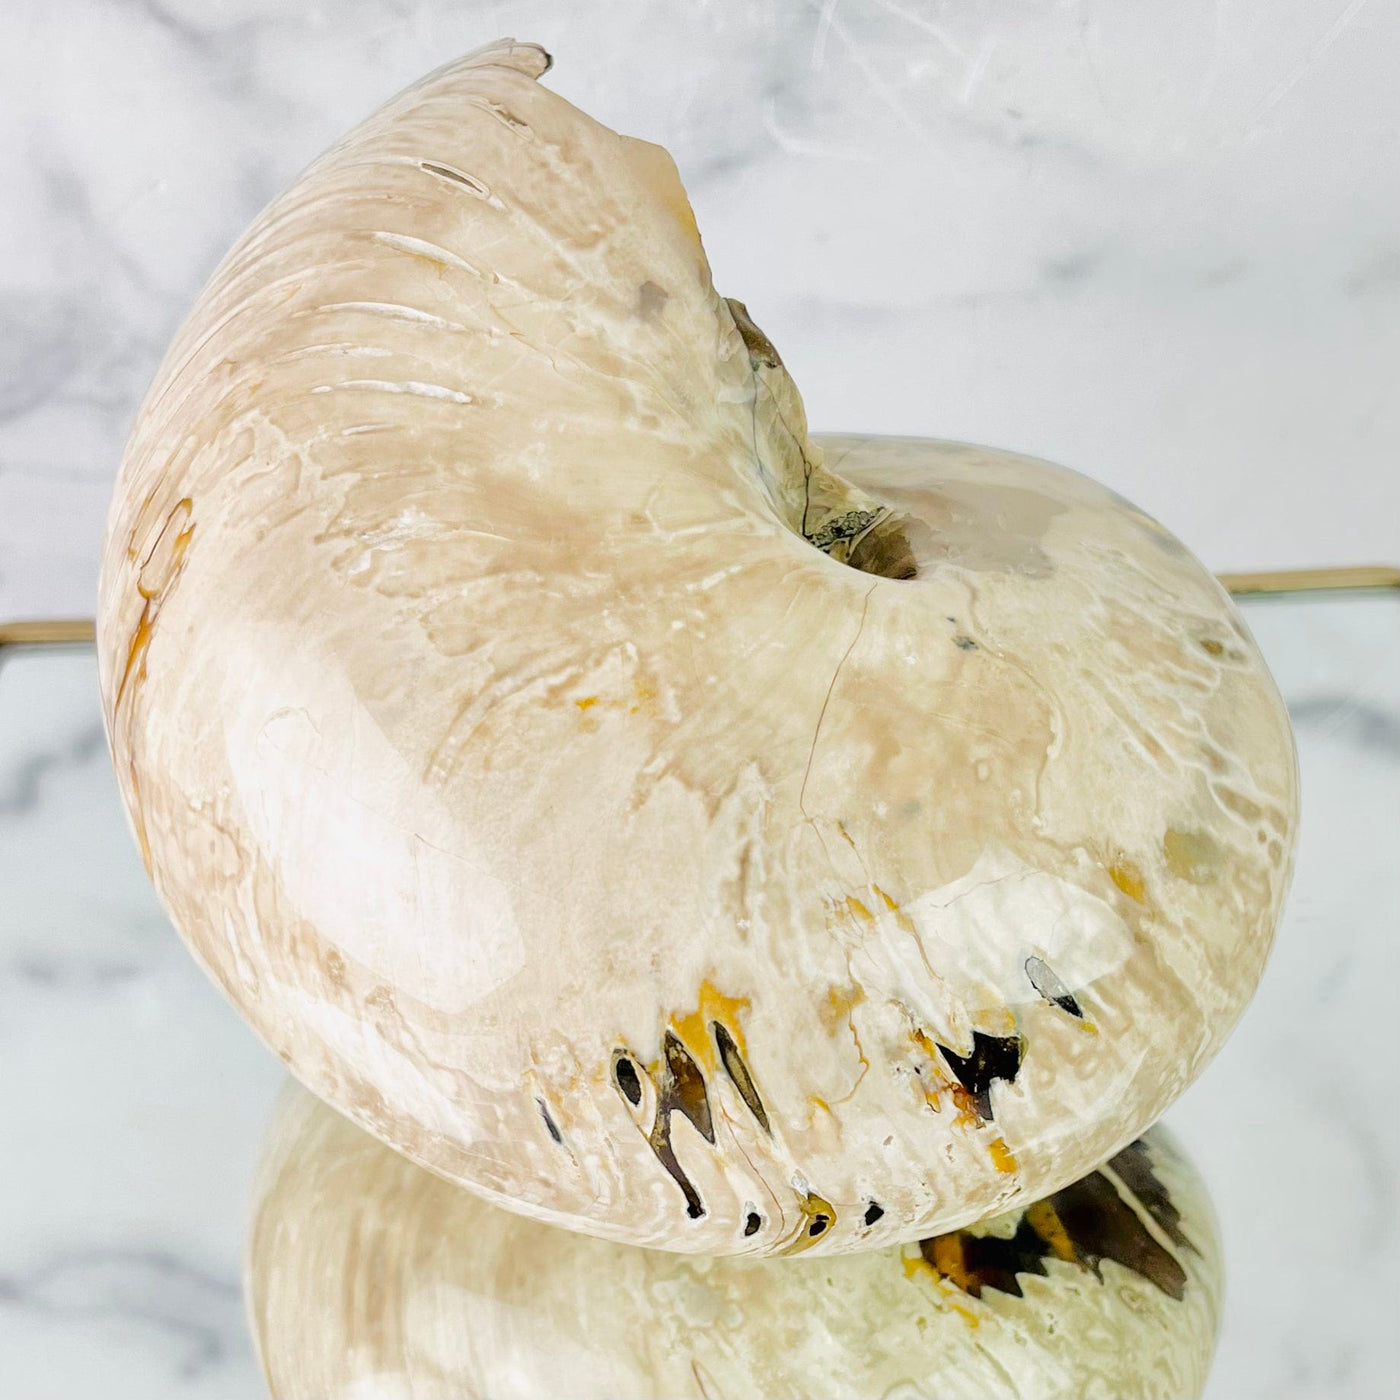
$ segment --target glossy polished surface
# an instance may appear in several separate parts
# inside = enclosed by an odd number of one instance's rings
[[[246,1280],[250,1316],[274,1397],[556,1397],[815,1397],[1182,1397],[1199,1395],[1213,1350],[1220,1293],[1219,1252],[1210,1207],[1197,1176],[1164,1130],[1154,1129],[1103,1167],[1047,1200],[969,1231],[840,1259],[784,1261],[693,1260],[564,1233],[491,1207],[389,1151],[300,1088],[291,1088],[269,1129],[255,1195]]]
[[[262,216],[222,265],[174,344],[135,429],[113,506],[99,617],[99,657],[118,779],[157,890],[200,961],[301,1079],[388,1143],[502,1205],[609,1238],[705,1254],[840,1252],[926,1235],[1063,1187],[1153,1122],[1217,1050],[1257,983],[1288,881],[1297,797],[1289,723],[1259,654],[1218,584],[1162,527],[1081,476],[1012,454],[942,443],[807,435],[801,400],[778,355],[740,305],[717,296],[675,168],[660,149],[614,135],[540,85],[541,51],[506,42],[425,78],[328,153]]]

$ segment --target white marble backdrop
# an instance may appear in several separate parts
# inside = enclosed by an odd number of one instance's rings
[[[1374,0],[611,0],[3,0],[0,32],[0,615],[89,611],[105,497],[132,413],[167,340],[218,257],[264,202],[337,134],[422,71],[503,32],[543,41],[557,56],[549,82],[607,122],[670,146],[690,188],[720,288],[747,301],[802,384],[814,427],[933,433],[1011,446],[1062,461],[1106,480],[1167,522],[1217,569],[1400,558],[1400,4]]]
[[[0,616],[90,612],[105,497],[135,404],[201,281],[257,208],[343,128],[428,67],[503,32],[541,40],[557,55],[549,82],[611,124],[670,146],[690,187],[719,286],[747,301],[803,384],[814,427],[938,433],[1038,452],[1104,478],[1170,524],[1218,569],[1400,559],[1400,7],[1395,0],[952,0],[432,2],[428,0],[0,0]],[[10,660],[0,667],[0,1395],[250,1396],[259,1390],[237,1296],[237,1251],[252,1151],[280,1071],[201,977],[158,913],[117,814],[87,659]],[[1281,669],[1304,743],[1305,820],[1297,897],[1263,988],[1234,1042],[1173,1116],[1217,1192],[1233,1279],[1214,1400],[1381,1400],[1396,1388],[1397,950],[1400,946],[1400,677],[1394,612],[1250,615]]]

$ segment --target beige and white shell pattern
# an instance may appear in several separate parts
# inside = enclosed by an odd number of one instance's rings
[[[392,1153],[302,1090],[285,1095],[265,1142],[248,1242],[245,1289],[254,1338],[275,1397],[511,1397],[515,1400],[760,1397],[1074,1397],[1183,1397],[1199,1395],[1210,1366],[1221,1294],[1219,1250],[1211,1208],[1191,1165],[1161,1128],[1059,1196],[965,1232],[840,1258],[784,1260],[705,1259],[623,1246],[553,1229],[487,1205]]]
[[[1162,527],[1082,476],[1012,454],[941,442],[808,436],[796,387],[742,306],[717,296],[675,168],[661,149],[615,135],[539,84],[543,52],[509,41],[435,72],[342,140],[268,208],[219,267],[164,361],[122,463],[102,568],[99,649],[107,720],[123,797],[160,897],[200,962],[303,1082],[390,1145],[503,1206],[612,1239],[706,1254],[855,1250],[943,1231],[1065,1186],[1138,1135],[1209,1061],[1256,986],[1287,887],[1297,806],[1288,720],[1258,652],[1221,587]]]

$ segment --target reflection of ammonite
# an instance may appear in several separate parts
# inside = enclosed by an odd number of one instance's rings
[[[784,1260],[701,1259],[602,1242],[496,1209],[395,1154],[298,1088],[285,1094],[265,1143],[250,1237],[246,1284],[252,1322],[271,1390],[278,1397],[349,1395],[437,1397],[812,1397],[1182,1397],[1200,1393],[1213,1349],[1221,1287],[1218,1240],[1203,1186],[1166,1132],[1156,1127],[1099,1169],[1044,1200],[959,1232],[849,1256]]]

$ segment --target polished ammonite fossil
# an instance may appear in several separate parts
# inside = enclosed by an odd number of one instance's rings
[[[706,1254],[841,1253],[929,1237],[1066,1188],[1131,1143],[1211,1058],[1257,984],[1287,884],[1295,826],[1295,764],[1287,718],[1256,648],[1219,585],[1169,533],[1116,495],[1068,471],[1005,452],[939,442],[808,434],[797,388],[744,307],[717,294],[675,166],[660,148],[612,133],[542,86],[543,50],[507,41],[429,75],[337,144],[267,209],[221,264],[171,348],[132,433],[112,509],[100,588],[100,660],[107,721],[126,808],[160,896],[198,959],[301,1081],[387,1144],[500,1206],[614,1240]]]

